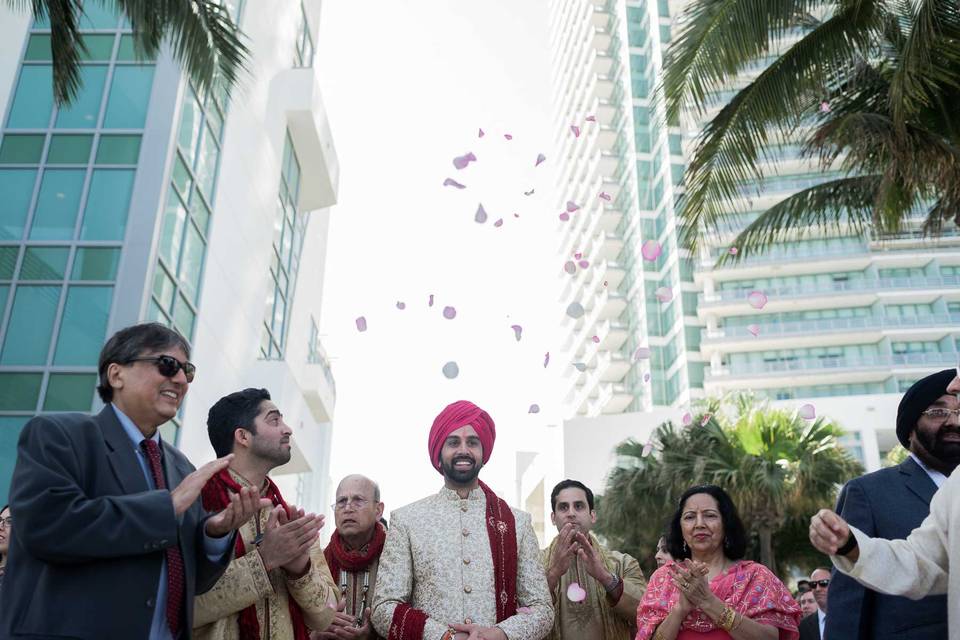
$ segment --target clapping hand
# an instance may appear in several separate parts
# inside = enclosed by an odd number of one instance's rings
[[[680,600],[678,604],[686,613],[695,608],[702,609],[716,597],[710,589],[706,577],[709,570],[705,564],[687,559],[677,562],[669,566],[673,583],[678,589],[680,593]]]

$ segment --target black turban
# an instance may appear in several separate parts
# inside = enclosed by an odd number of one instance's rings
[[[896,424],[896,434],[903,447],[909,449],[909,437],[916,425],[922,412],[929,408],[931,404],[942,396],[947,394],[946,388],[958,374],[956,369],[947,369],[921,379],[908,389],[899,403]]]

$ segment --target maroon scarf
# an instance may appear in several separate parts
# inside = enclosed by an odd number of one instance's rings
[[[482,480],[479,485],[486,497],[486,509],[485,518],[493,561],[497,618],[498,623],[516,614],[517,605],[516,596],[516,588],[518,565],[518,555],[515,519],[509,505],[495,494]],[[425,612],[404,602],[395,608],[388,636],[389,640],[422,640],[423,630],[428,617]]]
[[[338,530],[334,530],[329,543],[324,551],[324,555],[335,583],[339,584],[341,571],[354,572],[365,570],[375,559],[379,558],[385,542],[386,532],[382,524],[376,523],[373,537],[367,546],[367,550],[365,554],[355,551],[348,550],[343,544],[343,540]]]
[[[240,493],[241,487],[230,475],[229,470],[224,469],[210,479],[202,490],[201,496],[204,509],[211,512],[216,512],[226,508],[230,501],[230,493]],[[240,640],[257,640],[261,638],[259,623],[257,618],[256,605],[252,605],[239,612],[238,619]],[[288,604],[293,630],[293,640],[309,640],[309,630],[304,621],[302,610],[293,597],[288,597]],[[261,497],[269,499],[276,505],[281,506],[290,514],[290,510],[281,495],[277,486],[267,477],[267,490]],[[238,558],[246,554],[246,550],[242,538],[238,532],[236,536],[235,555]]]

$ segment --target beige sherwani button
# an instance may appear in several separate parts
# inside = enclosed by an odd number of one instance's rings
[[[472,624],[473,622],[471,618],[468,617],[464,619],[464,624]]]
[[[467,512],[468,510],[468,506],[465,504],[461,506],[461,511],[463,512]]]
[[[468,594],[469,594],[472,592],[472,588],[469,586],[465,586],[464,588],[464,592]]]

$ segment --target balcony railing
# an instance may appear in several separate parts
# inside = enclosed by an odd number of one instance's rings
[[[763,323],[759,325],[760,329],[756,338],[764,338],[802,334],[818,334],[828,332],[856,331],[866,329],[907,329],[943,326],[953,328],[960,326],[960,313],[948,313],[917,316],[874,316],[843,318],[835,318]],[[702,341],[730,338],[754,338],[747,328],[738,326],[712,330],[706,329],[701,332]]]
[[[819,296],[825,293],[835,293],[908,289],[937,289],[960,286],[960,276],[954,275],[944,276],[887,278],[881,278],[841,281],[829,283],[817,283],[810,285],[793,285],[762,289],[769,298],[777,298]],[[701,294],[699,302],[709,304],[721,302],[746,301],[747,294],[757,287],[739,289],[719,290],[709,295]]]
[[[805,371],[833,371],[845,369],[863,369],[944,366],[957,366],[960,361],[960,352],[937,352],[932,353],[891,354],[851,357],[842,357],[801,358],[757,363],[741,363],[724,366],[717,370],[707,370],[707,379],[714,379],[733,376],[756,376],[774,373],[785,373]]]
[[[307,362],[310,364],[320,365],[322,372],[332,391],[336,396],[336,385],[334,376],[329,362],[323,352],[319,350],[312,350],[308,353]]]

